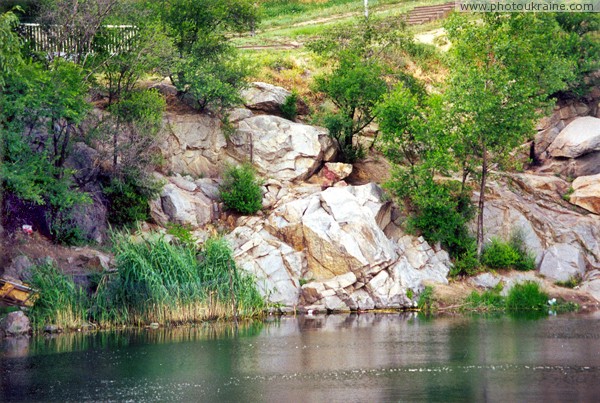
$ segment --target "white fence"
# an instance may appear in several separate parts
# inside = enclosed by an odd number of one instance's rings
[[[18,28],[18,32],[32,51],[41,52],[52,54],[86,54],[96,52],[107,52],[113,54],[128,50],[130,49],[137,33],[137,27],[130,25],[104,25],[90,42],[70,33],[68,27],[53,25],[44,25],[29,23],[21,23]]]

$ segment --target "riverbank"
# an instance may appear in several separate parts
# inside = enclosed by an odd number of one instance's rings
[[[44,316],[41,323],[39,312],[32,312],[37,323],[25,334],[48,334],[105,331],[120,329],[159,329],[202,326],[218,323],[224,326],[233,325],[237,326],[238,321],[261,320],[270,317],[305,315],[309,316],[336,314],[422,314],[433,317],[455,316],[492,313],[497,315],[534,314],[540,317],[571,312],[582,314],[589,314],[600,310],[600,305],[592,296],[577,288],[566,288],[534,274],[514,271],[500,274],[485,273],[479,276],[463,279],[456,279],[446,284],[428,284],[416,300],[414,308],[394,309],[377,309],[366,311],[321,311],[303,307],[295,309],[283,309],[273,306],[261,308],[255,305],[253,309],[235,311],[234,298],[200,302],[194,309],[183,309],[187,315],[184,319],[172,320],[182,313],[182,307],[172,308],[166,305],[159,308],[153,316],[130,316],[136,320],[129,320],[94,322],[82,319],[85,313],[91,313],[89,304],[70,306],[65,310],[56,309],[51,314],[56,316]],[[509,305],[510,299],[517,300],[519,305]],[[507,284],[507,291],[503,292],[503,284]],[[533,290],[527,290],[525,286],[532,286]],[[481,285],[487,280],[487,288]],[[168,309],[173,309],[173,313],[167,313]]]

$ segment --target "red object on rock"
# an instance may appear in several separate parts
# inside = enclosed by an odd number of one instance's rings
[[[31,225],[23,225],[22,228],[23,232],[27,235],[32,235],[33,233],[33,229]]]

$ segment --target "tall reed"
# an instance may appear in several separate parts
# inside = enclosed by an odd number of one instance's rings
[[[46,325],[53,324],[69,329],[75,329],[80,328],[88,322],[89,316],[90,300],[85,290],[75,284],[72,278],[62,273],[53,263],[48,262],[32,268],[32,275],[31,286],[38,291],[38,298],[29,313],[33,328],[40,329]]]
[[[149,239],[137,242],[122,234],[115,234],[113,239],[117,270],[111,278],[105,278],[98,287],[93,315],[102,326],[132,324],[141,325],[153,322],[164,324],[188,323],[217,318],[226,318],[238,313],[244,316],[256,314],[265,307],[263,301],[255,287],[253,279],[237,270],[230,248],[223,239],[209,239],[200,254],[192,244],[175,245],[170,243],[163,238]]]

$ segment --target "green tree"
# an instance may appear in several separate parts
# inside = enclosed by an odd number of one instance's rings
[[[315,78],[315,89],[325,94],[336,106],[337,110],[327,115],[324,122],[329,131],[330,136],[337,140],[342,159],[347,162],[352,162],[363,157],[365,151],[353,141],[354,136],[359,133],[376,118],[376,105],[389,90],[388,81],[393,82],[398,79],[392,66],[385,63],[384,54],[395,47],[400,47],[409,42],[401,25],[391,25],[387,22],[374,20],[362,20],[353,26],[333,29],[322,38],[310,44],[310,49],[330,61],[333,71]]]
[[[113,165],[111,169],[104,168],[101,176],[101,180],[104,194],[108,196],[108,219],[112,224],[120,226],[132,225],[138,221],[147,219],[149,215],[149,201],[156,196],[162,187],[162,184],[151,175],[159,159],[157,147],[158,133],[162,126],[164,112],[166,105],[164,98],[156,91],[152,90],[132,92],[118,102],[109,107],[111,115],[102,122],[99,139],[105,143],[104,149],[112,149],[112,155]]]
[[[444,132],[444,111],[441,97],[437,95],[423,96],[414,93],[401,83],[393,92],[385,96],[377,108],[379,127],[378,147],[389,160],[394,163],[392,178],[386,185],[404,204],[409,213],[408,226],[409,230],[418,231],[431,243],[439,242],[448,249],[452,257],[459,258],[471,250],[473,243],[467,229],[467,223],[472,218],[473,212],[466,188],[456,186],[455,180],[436,180],[438,175],[446,176],[455,166],[455,160],[450,152],[451,140]]]
[[[18,19],[15,14],[11,12],[8,12],[0,15],[0,88],[1,90],[5,83],[5,78],[15,70],[22,64],[22,60],[20,51],[21,47],[21,41],[14,31],[15,26],[18,24]]]
[[[245,78],[249,73],[248,65],[236,54],[235,49],[229,43],[227,34],[236,31],[251,30],[257,19],[257,7],[249,0],[166,0],[160,5],[159,10],[168,33],[172,38],[180,56],[173,64],[170,76],[171,80],[180,92],[196,101],[198,109],[213,108],[218,113],[240,101],[239,91],[245,84]]]
[[[549,95],[566,87],[566,82],[573,77],[573,61],[563,58],[560,48],[564,34],[552,16],[527,13],[509,15],[485,14],[482,21],[468,21],[461,16],[452,17],[445,26],[452,44],[450,64],[451,74],[446,95],[450,111],[447,131],[455,140],[452,148],[463,169],[463,178],[475,173],[479,180],[479,200],[477,206],[477,255],[481,254],[483,243],[483,215],[485,200],[485,189],[488,175],[494,164],[506,161],[510,151],[520,144],[532,134],[535,121],[541,108],[550,105]]]
[[[80,135],[78,126],[87,114],[90,105],[86,102],[87,89],[84,83],[82,70],[73,63],[57,60],[50,64],[48,69],[38,64],[23,64],[6,79],[0,106],[3,113],[2,128],[2,140],[4,152],[0,166],[0,179],[3,189],[26,203],[45,206],[47,214],[47,227],[55,239],[67,241],[77,235],[70,221],[71,210],[77,205],[90,200],[85,193],[78,192],[72,180],[72,172],[65,165],[74,138]]]
[[[387,85],[383,77],[383,67],[375,61],[362,60],[354,55],[345,55],[331,74],[315,78],[315,88],[329,97],[338,109],[338,112],[327,116],[325,120],[330,136],[336,139],[342,155],[342,159],[347,162],[353,162],[362,157],[363,153],[359,146],[353,144],[354,136],[361,131],[375,119],[375,105],[387,91]]]

